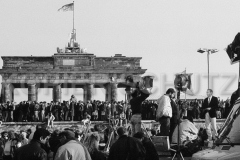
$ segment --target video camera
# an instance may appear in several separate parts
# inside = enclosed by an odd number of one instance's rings
[[[153,86],[153,78],[155,77],[151,76],[147,76],[141,77],[140,76],[134,77],[133,75],[129,75],[125,77],[125,83],[124,83],[126,87],[125,91],[128,92],[130,92],[132,88],[133,89],[141,90],[146,89],[151,89]],[[133,82],[136,81],[138,82]]]

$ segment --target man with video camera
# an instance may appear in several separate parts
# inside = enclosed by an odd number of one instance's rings
[[[132,116],[130,120],[131,124],[132,131],[131,135],[133,136],[135,133],[140,132],[141,132],[142,109],[142,102],[146,100],[149,97],[150,93],[147,89],[148,88],[152,87],[152,81],[149,81],[150,77],[144,77],[141,82],[133,83],[133,81],[132,77],[127,77],[126,80],[127,84],[131,83],[132,89],[130,102],[132,112]],[[127,88],[126,91],[130,90],[131,89]]]

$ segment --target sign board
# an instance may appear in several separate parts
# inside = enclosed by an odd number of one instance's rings
[[[75,60],[69,59],[63,59],[63,65],[75,65]]]

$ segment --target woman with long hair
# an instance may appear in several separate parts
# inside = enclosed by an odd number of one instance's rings
[[[106,154],[100,151],[99,150],[99,145],[100,137],[98,133],[96,132],[92,132],[94,133],[91,133],[88,137],[85,142],[85,145],[89,152],[92,159],[93,160],[106,160],[107,158]]]

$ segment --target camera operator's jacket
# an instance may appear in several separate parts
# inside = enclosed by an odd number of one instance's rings
[[[167,117],[171,118],[172,117],[172,113],[171,100],[169,96],[168,95],[164,95],[160,97],[157,101],[158,106],[156,116],[157,120],[162,117],[165,116],[163,117]]]
[[[149,96],[149,94],[144,92],[143,90],[140,90],[141,95],[133,98],[130,100],[131,109],[132,111],[132,115],[137,114],[141,114],[142,112],[142,108],[141,106],[143,101],[145,101]]]

